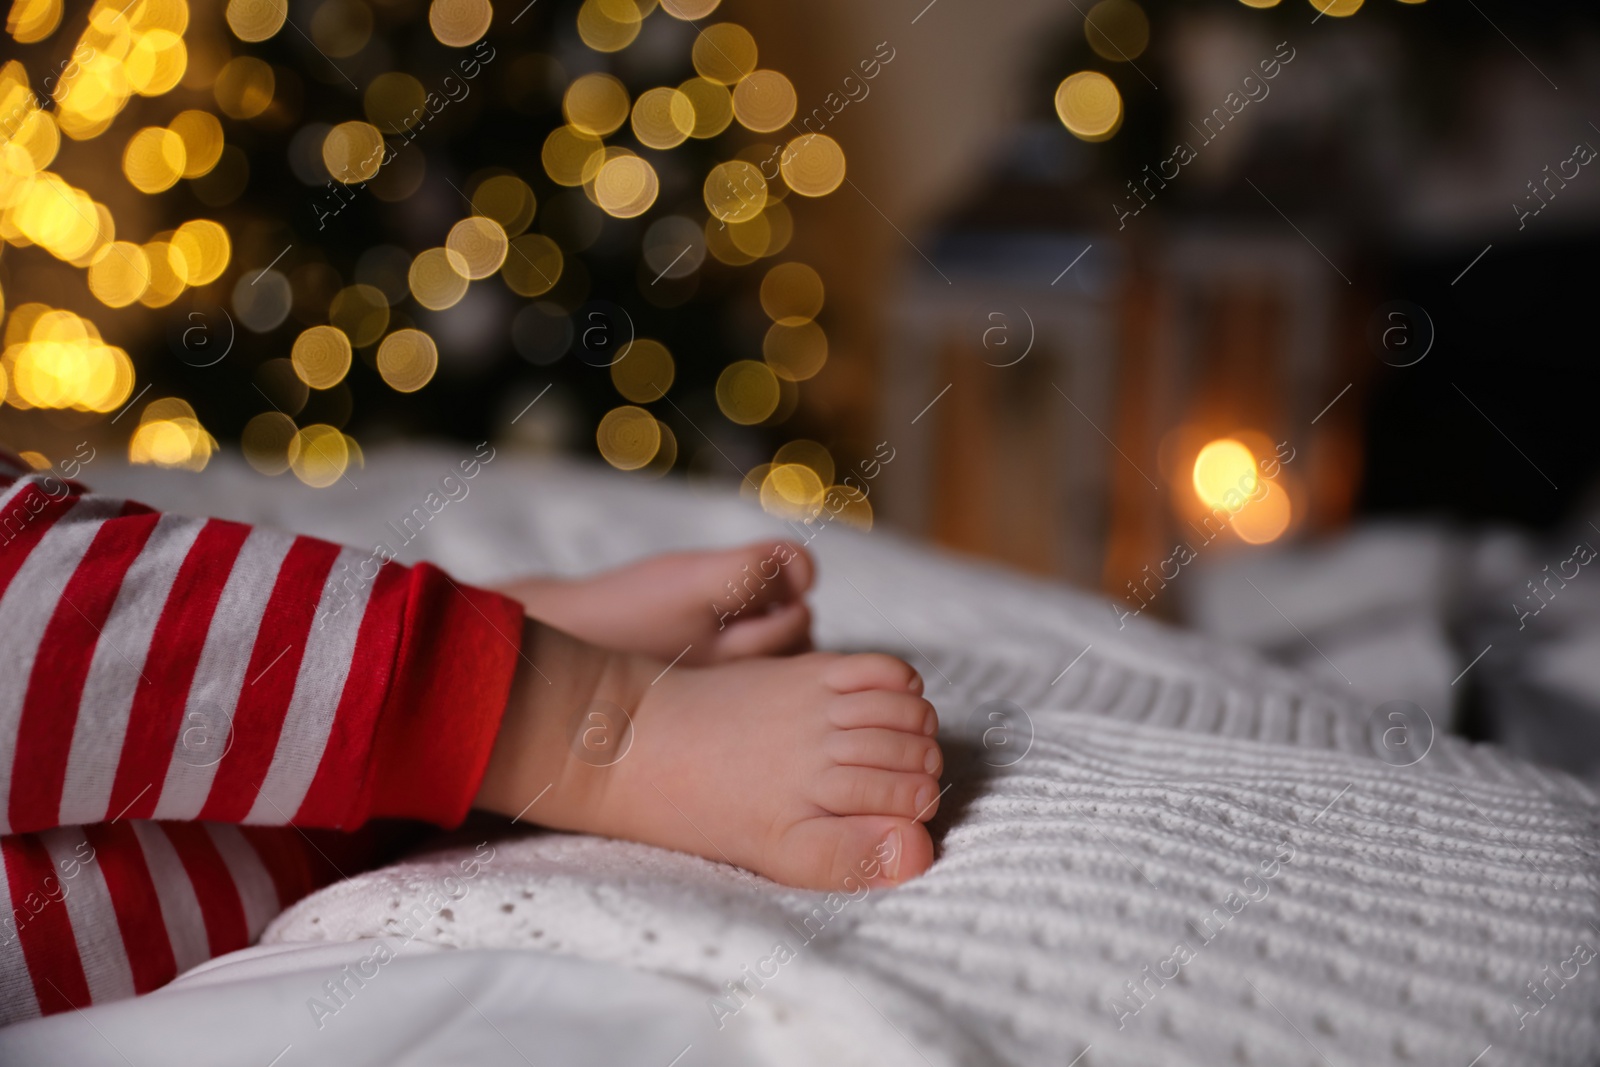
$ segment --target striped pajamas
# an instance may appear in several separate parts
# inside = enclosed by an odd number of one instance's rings
[[[205,959],[247,946],[283,907],[376,854],[369,819],[413,819],[449,827],[464,818],[484,771],[519,656],[522,608],[508,598],[455,583],[438,568],[387,563],[354,593],[331,577],[369,555],[317,540],[225,521],[160,514],[140,505],[90,494],[80,486],[0,453],[0,879],[0,1024],[151,990]]]

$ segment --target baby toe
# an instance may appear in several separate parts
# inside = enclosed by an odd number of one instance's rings
[[[874,689],[843,695],[829,705],[828,718],[833,725],[842,729],[877,728],[931,736],[937,733],[938,719],[934,707],[926,700],[902,692]]]
[[[788,541],[762,541],[705,554],[705,563],[724,592],[731,588],[748,610],[762,611],[800,599],[813,582],[815,568],[811,558],[801,546]]]
[[[811,613],[806,603],[797,600],[777,607],[763,614],[752,614],[738,617],[727,623],[713,638],[711,662],[721,662],[757,656],[787,655],[808,651],[811,647]]]
[[[942,754],[936,741],[923,734],[876,728],[837,730],[826,741],[826,752],[837,764],[899,772],[920,773],[937,777],[942,767]]]
[[[821,676],[822,682],[842,694],[876,689],[907,692],[920,696],[923,690],[923,680],[909,664],[895,657],[876,653],[843,656],[829,665]]]
[[[788,884],[816,890],[841,890],[854,895],[863,885],[879,888],[893,887],[928,870],[933,861],[933,844],[925,828],[914,821],[878,816],[831,817],[819,816],[796,823],[775,843],[773,862],[769,865],[775,877]]]
[[[928,774],[890,771],[867,767],[835,766],[823,772],[816,780],[812,795],[814,802],[835,815],[891,815],[920,821],[932,817],[940,797],[937,779]]]

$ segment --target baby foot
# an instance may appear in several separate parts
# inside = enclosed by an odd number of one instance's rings
[[[933,861],[932,841],[922,823],[937,811],[942,755],[934,736],[938,720],[912,667],[890,656],[815,653],[785,658],[755,658],[702,669],[599,650],[544,626],[532,625],[523,651],[550,679],[525,669],[517,682],[477,800],[479,806],[554,828],[630,839],[734,864],[783,883],[809,889],[853,891],[852,885],[892,886],[924,872]]]
[[[499,589],[523,603],[529,615],[596,645],[651,656],[688,665],[716,663],[749,656],[787,654],[809,650],[811,617],[803,597],[814,581],[815,565],[803,547],[789,541],[755,543],[731,549],[678,552],[655,556],[580,579],[528,578]]]

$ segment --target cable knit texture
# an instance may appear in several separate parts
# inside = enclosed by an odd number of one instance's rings
[[[708,1012],[725,1023],[789,1031],[793,1062],[816,1062],[831,1044],[842,1061],[1031,1064],[1116,1065],[1467,1064],[1490,1048],[1493,1064],[1592,1064],[1599,1041],[1594,953],[1595,799],[1578,783],[1444,737],[1415,765],[1401,767],[1357,706],[1299,693],[1251,693],[1142,671],[1098,657],[1099,645],[1051,686],[1051,674],[976,656],[933,653],[932,687],[950,726],[951,788],[936,827],[942,855],[930,874],[897,891],[827,897],[792,892],[721,866],[637,845],[542,834],[500,843],[494,871],[421,936],[449,946],[530,946],[674,974],[705,987]],[[466,853],[446,850],[322,892],[280,918],[269,938],[371,937]],[[884,1019],[896,1030],[850,1049],[849,1036],[881,1031]]]
[[[764,1035],[774,1063],[1341,1067],[1372,1064],[1593,1065],[1600,1046],[1595,796],[1574,780],[1404,722],[1404,733],[1342,686],[1330,686],[1140,620],[1121,631],[1104,602],[1055,586],[940,556],[881,535],[827,528],[817,537],[819,638],[827,647],[894,650],[920,666],[943,719],[950,788],[933,827],[941,854],[930,873],[898,890],[828,896],[791,891],[722,865],[632,844],[534,832],[494,839],[495,858],[414,936],[443,946],[536,948],[666,973],[702,988],[711,1017]],[[771,523],[732,500],[602,482],[566,468],[517,468],[496,466],[495,512],[447,520],[428,554],[472,581],[491,581],[529,563],[577,573],[658,550],[773,534]],[[473,851],[478,838],[462,839],[322,891],[280,916],[263,940],[285,942],[384,936]],[[400,503],[437,456],[369,467],[362,490]],[[361,535],[284,504],[283,520],[359,541]],[[259,494],[238,515],[258,520],[275,505]]]

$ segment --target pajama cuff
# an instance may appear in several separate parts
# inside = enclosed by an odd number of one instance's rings
[[[373,740],[365,817],[417,819],[452,828],[466,817],[483,778],[520,657],[524,614],[521,604],[502,595],[455,582],[439,568],[423,562],[410,570],[395,666]]]

